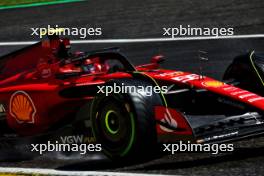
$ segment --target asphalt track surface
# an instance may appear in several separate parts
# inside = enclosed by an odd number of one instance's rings
[[[102,27],[106,30],[101,38],[128,38],[161,37],[163,26],[176,26],[180,24],[198,24],[202,26],[230,26],[235,27],[236,34],[241,34],[264,33],[264,13],[263,8],[264,4],[261,0],[249,1],[229,1],[225,0],[220,2],[210,1],[163,1],[148,1],[140,2],[134,1],[123,3],[120,1],[108,1],[98,0],[71,4],[57,5],[50,7],[42,7],[14,10],[5,10],[0,12],[0,15],[6,17],[0,19],[0,41],[14,41],[35,40],[30,35],[30,27],[46,26],[49,24],[55,24],[73,26],[77,26],[93,25]],[[263,175],[264,171],[264,137],[251,139],[235,143],[236,148],[234,152],[217,155],[205,153],[181,153],[171,156],[167,156],[145,163],[128,166],[124,166],[116,165],[98,156],[89,156],[85,162],[81,162],[78,157],[65,158],[61,156],[48,155],[31,160],[17,161],[0,161],[0,166],[55,168],[66,170],[83,170],[118,171],[149,173],[195,175]],[[151,43],[129,44],[90,44],[74,45],[73,50],[83,50],[87,51],[100,48],[117,46],[120,47],[122,52],[126,54],[131,62],[135,64],[145,63],[149,61],[152,56],[156,54],[163,54],[167,60],[163,67],[167,68],[193,72],[198,72],[200,64],[198,57],[198,50],[202,50],[208,52],[209,61],[203,64],[203,73],[217,79],[221,79],[223,72],[235,56],[242,54],[249,50],[264,51],[264,39],[228,39],[224,40],[186,41]],[[21,47],[21,46],[0,47],[0,55],[5,54]]]
[[[84,2],[55,5],[51,7],[45,6],[33,8],[1,10],[0,29],[0,41],[21,40],[32,40],[31,32],[30,28],[35,27],[47,27],[47,25],[58,25],[62,27],[103,27],[103,33],[102,38],[135,38],[158,37],[162,37],[163,32],[162,27],[178,27],[180,24],[185,25],[189,24],[194,27],[233,27],[236,34],[249,34],[264,33],[264,4],[262,0],[224,0],[218,1],[202,0],[198,1],[192,0],[147,0],[143,1],[139,0],[128,1],[116,0],[109,1],[105,0],[89,0]]]

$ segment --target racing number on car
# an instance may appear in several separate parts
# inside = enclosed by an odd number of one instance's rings
[[[10,108],[9,106],[11,116],[15,118],[19,123],[34,123],[34,118],[36,113],[36,109],[34,104],[31,98],[26,92],[22,91],[17,91],[11,96],[10,103]]]

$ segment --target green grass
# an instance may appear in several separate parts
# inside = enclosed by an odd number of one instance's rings
[[[62,1],[60,0],[0,0],[0,6],[6,6],[21,5],[27,4],[38,3],[47,2]]]
[[[78,2],[83,1],[85,0],[0,0],[0,10],[9,9],[20,8],[31,7],[47,5],[51,5],[65,3]]]

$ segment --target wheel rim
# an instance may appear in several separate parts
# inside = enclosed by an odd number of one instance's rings
[[[112,110],[109,110],[106,114],[105,119],[105,123],[106,127],[109,132],[110,133],[114,135],[118,133],[120,127],[120,123],[119,118],[116,112]]]
[[[100,110],[98,109],[95,114],[95,125],[93,128],[94,133],[98,142],[101,143],[104,149],[104,153],[111,156],[126,156],[130,151],[133,145],[135,138],[135,124],[134,117],[133,113],[127,111],[126,107],[120,102],[115,100],[111,101],[104,101],[96,107],[100,107]]]

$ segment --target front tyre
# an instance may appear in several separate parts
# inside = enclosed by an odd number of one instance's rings
[[[264,61],[264,57],[261,57],[253,52],[251,52],[244,55],[242,55],[235,57],[232,63],[231,63],[227,69],[224,74],[223,80],[229,83],[233,84],[238,87],[255,93],[263,96],[263,88],[264,84],[263,83],[264,71],[264,67],[263,65]]]
[[[154,117],[154,107],[157,105],[163,105],[159,94],[152,93],[151,96],[147,96],[145,91],[135,91],[132,93],[120,94],[112,93],[107,96],[103,94],[98,95],[94,100],[91,109],[92,126],[94,134],[98,143],[101,143],[104,152],[111,160],[126,161],[144,160],[151,157],[156,149],[157,145],[156,123]],[[152,86],[151,83],[142,80],[124,79],[118,79],[107,83],[106,86],[120,85],[125,86],[133,86],[137,88],[139,86]]]

